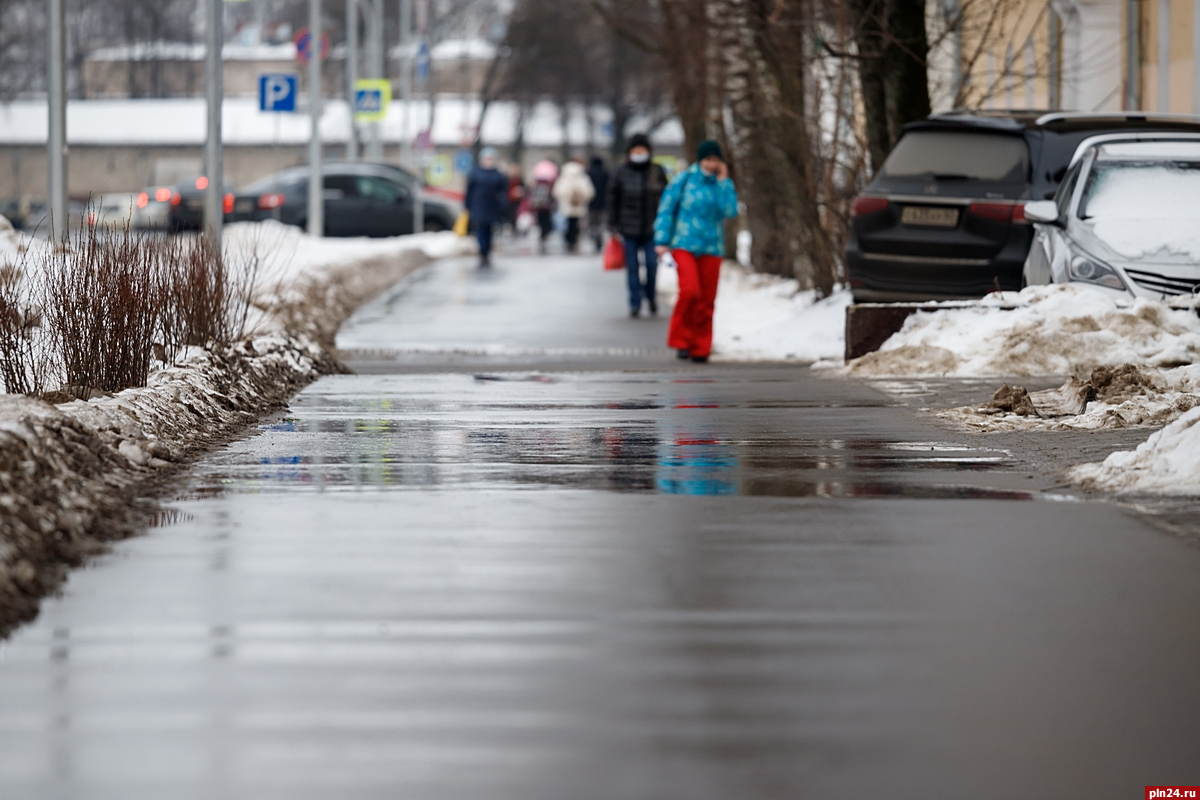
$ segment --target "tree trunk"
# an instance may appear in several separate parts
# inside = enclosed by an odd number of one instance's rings
[[[854,21],[855,39],[859,59],[858,66],[864,111],[864,123],[872,174],[878,171],[891,148],[892,140],[888,122],[887,103],[887,94],[885,86],[885,35],[883,7],[889,0],[853,0],[850,5]]]
[[[797,279],[802,288],[830,292],[835,279],[835,262],[820,222],[805,111],[802,59],[804,30],[797,2],[780,4],[772,0],[710,0],[709,11],[710,33],[718,38],[718,50],[724,73],[723,95],[730,108],[733,122],[729,144],[753,242],[752,258],[756,269]]]

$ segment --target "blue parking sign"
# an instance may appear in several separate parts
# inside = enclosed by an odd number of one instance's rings
[[[474,166],[474,156],[471,150],[467,149],[461,149],[454,154],[453,161],[453,168],[455,172],[463,174],[469,173]]]
[[[259,79],[259,92],[260,110],[266,112],[292,112],[296,111],[297,85],[297,77],[292,74],[262,74]]]

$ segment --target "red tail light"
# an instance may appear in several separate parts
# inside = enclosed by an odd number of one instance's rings
[[[234,207],[234,194],[228,193],[223,196],[223,212],[226,214],[232,214]]]
[[[282,206],[286,200],[286,196],[281,193],[267,193],[260,196],[258,200],[258,208],[262,210],[273,210]]]
[[[866,196],[861,195],[855,198],[852,208],[852,216],[860,216],[878,212],[884,210],[888,207],[889,202],[886,198]]]
[[[208,188],[208,180],[205,176],[201,176],[195,180],[195,188],[202,191]]]
[[[172,193],[170,188],[164,187],[160,187],[155,192],[154,198],[158,202],[169,202],[172,198]]]
[[[178,192],[174,192],[170,198],[170,202],[172,206],[179,206],[182,202],[182,195]]]
[[[1027,220],[1025,216],[1025,203],[1016,203],[1013,207],[1012,223],[1027,223]]]
[[[145,208],[149,202],[149,194],[146,192],[141,192],[137,197],[136,204],[139,209]]]
[[[97,214],[94,212],[88,212],[86,216],[86,224],[90,226],[95,226],[98,220]]]
[[[970,204],[969,211],[971,214],[995,221],[1007,223],[1012,221],[1014,210],[1013,204],[976,202]]]

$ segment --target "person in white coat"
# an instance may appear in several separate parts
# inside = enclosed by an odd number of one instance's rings
[[[567,227],[565,239],[568,252],[576,252],[579,240],[581,219],[587,215],[590,202],[595,195],[595,188],[587,174],[584,166],[579,160],[572,160],[563,165],[561,174],[554,186],[553,193],[558,203],[559,211],[567,218]]]

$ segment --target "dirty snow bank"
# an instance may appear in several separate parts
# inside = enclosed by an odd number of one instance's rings
[[[842,358],[844,350],[845,308],[852,302],[849,290],[837,290],[829,297],[818,299],[816,291],[800,290],[798,282],[772,275],[752,272],[732,261],[726,261],[722,266],[714,313],[713,332],[713,354],[718,360],[812,362]],[[677,273],[674,268],[666,267],[659,270],[658,293],[668,299],[677,295]]]
[[[1058,388],[1037,392],[1028,392],[1024,387],[1004,385],[996,392],[991,401],[982,405],[956,408],[938,412],[938,417],[973,430],[983,432],[1022,430],[1093,430],[1160,426],[1173,421],[1200,404],[1200,365],[1166,369],[1125,364],[1115,369],[1101,368],[1094,370],[1087,381],[1072,377]]]
[[[1098,367],[1128,363],[1164,367],[1200,362],[1200,319],[1193,310],[1172,307],[1163,302],[1139,300],[1126,309],[1098,290],[1072,285],[1031,286],[1018,293],[992,293],[975,306],[916,312],[878,351],[854,360],[841,371],[854,376],[1024,376],[1086,374]]]
[[[1194,408],[1177,420],[1151,436],[1135,450],[1114,452],[1101,463],[1086,464],[1073,468],[1068,474],[1069,479],[1088,487],[1131,494],[1200,495],[1200,408]]]
[[[126,390],[115,395],[55,406],[25,397],[0,397],[0,636],[36,614],[38,599],[61,584],[67,568],[103,548],[105,542],[137,531],[150,508],[139,506],[135,498],[153,488],[168,467],[236,432],[319,376],[339,369],[332,350],[336,329],[352,311],[428,260],[464,252],[470,245],[452,234],[434,234],[385,240],[314,240],[282,225],[230,225],[226,242],[233,256],[249,247],[263,257],[255,302],[260,314],[249,337],[225,348],[194,349],[178,363],[153,372],[146,387]]]

